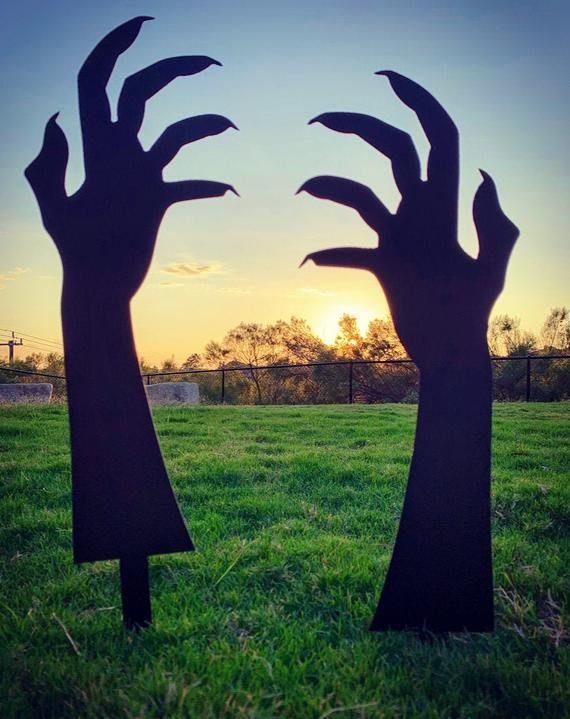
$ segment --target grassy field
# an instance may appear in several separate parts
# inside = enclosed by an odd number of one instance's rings
[[[494,424],[493,505],[497,632],[492,636],[458,634],[426,641],[411,633],[370,634],[367,630],[388,565],[401,508],[413,438],[416,408],[412,406],[212,407],[155,410],[155,418],[170,476],[199,551],[151,559],[154,626],[136,636],[121,627],[116,562],[74,566],[71,560],[69,452],[65,407],[0,409],[1,534],[0,539],[0,714],[4,719],[30,717],[232,717],[343,718],[570,717],[570,567],[569,404],[497,405]]]

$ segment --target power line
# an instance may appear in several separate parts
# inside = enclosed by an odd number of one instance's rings
[[[54,351],[63,349],[61,345],[49,344],[45,343],[41,340],[30,340],[24,336],[23,339],[24,343],[29,346],[36,345],[41,345],[41,348],[47,351]]]
[[[62,345],[55,341],[24,333],[17,333],[14,331],[0,328],[0,341],[0,347],[6,346],[8,350],[8,361],[10,365],[13,365],[15,357],[15,348],[22,346],[29,350],[36,351],[43,354],[62,353],[63,349]]]
[[[40,349],[44,351],[62,351],[62,347],[57,345],[45,344],[40,340],[31,341],[25,338],[19,338],[23,340],[23,344],[30,347],[34,346],[36,349]],[[0,339],[5,339],[6,337],[10,337],[10,334],[4,337],[0,337]],[[40,347],[37,346],[40,345]]]
[[[36,351],[48,354],[53,353],[57,353],[57,349],[47,349],[44,347],[40,347],[36,345],[24,342],[21,346],[25,349],[29,349],[36,350]]]
[[[14,333],[20,337],[29,338],[38,341],[43,344],[51,344],[59,346],[57,347],[62,347],[62,342],[56,341],[25,333],[19,332]],[[9,330],[4,328],[0,328],[0,332],[10,335],[14,334],[12,330]]]
[[[37,341],[43,344],[50,344],[58,346],[62,346],[62,342],[52,341],[54,340],[45,339],[31,335],[27,335],[26,333],[17,333],[25,339],[29,338],[35,341]]]
[[[46,354],[54,353],[59,354],[63,354],[62,352],[57,350],[57,348],[48,348],[41,346],[22,341],[23,342],[15,342],[14,346],[22,347],[22,351],[30,350],[34,350]],[[9,342],[7,343],[0,342],[0,346],[8,346]]]
[[[37,344],[49,346],[54,347],[61,348],[63,347],[62,343],[54,342],[50,340],[45,340],[38,338],[33,337],[20,333],[15,333],[24,339],[24,341],[31,341]]]
[[[23,337],[27,337],[45,342],[56,344],[62,344],[58,341],[57,341],[41,337],[26,333],[20,332],[14,332],[18,335]],[[11,333],[12,331],[5,328],[0,328],[0,332],[7,332]]]
[[[23,345],[23,340],[20,338],[17,339],[14,332],[11,332],[11,338],[6,342],[1,342],[0,346],[7,346],[9,353],[9,364],[12,365],[14,360],[14,350],[15,346]]]

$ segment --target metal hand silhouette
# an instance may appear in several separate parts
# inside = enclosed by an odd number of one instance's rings
[[[311,120],[336,131],[358,135],[391,160],[394,177],[402,198],[394,216],[367,186],[340,177],[320,176],[307,181],[298,190],[354,208],[380,238],[377,249],[344,247],[314,252],[305,257],[319,265],[371,270],[383,287],[400,339],[421,372],[419,417],[409,483],[393,558],[372,629],[426,628],[435,631],[468,629],[491,630],[493,623],[489,511],[489,488],[491,380],[486,334],[489,313],[503,287],[508,260],[519,231],[501,210],[493,181],[486,172],[473,202],[473,214],[479,240],[479,256],[473,260],[457,243],[457,215],[459,172],[459,134],[451,118],[431,94],[413,81],[393,71],[383,71],[398,97],[415,111],[431,146],[426,181],[421,180],[419,159],[410,135],[371,116],[342,112],[326,113]]]
[[[198,73],[218,61],[202,56],[175,57],[155,63],[126,79],[120,94],[116,121],[112,121],[105,88],[119,55],[133,43],[147,17],[137,17],[116,28],[95,47],[79,72],[78,86],[86,181],[74,195],[67,197],[64,184],[68,153],[66,138],[53,116],[48,122],[41,151],[25,172],[37,199],[44,224],[60,252],[64,272],[62,314],[71,434],[74,557],[77,562],[119,558],[125,624],[142,627],[151,621],[147,555],[192,550],[193,546],[176,502],[161,455],[140,375],[132,332],[129,303],[148,271],[159,226],[166,209],[174,202],[222,195],[233,187],[223,183],[197,180],[163,182],[162,171],[183,145],[236,126],[222,116],[210,115],[188,118],[168,127],[149,150],[144,152],[137,137],[143,118],[146,101],[176,77]]]
[[[149,267],[159,226],[169,205],[180,201],[221,196],[234,189],[226,183],[197,180],[166,182],[162,180],[162,170],[172,160],[183,145],[222,132],[235,125],[226,118],[215,114],[187,118],[167,128],[148,151],[144,151],[136,135],[142,124],[146,101],[177,77],[196,74],[219,62],[206,56],[183,56],[162,60],[134,74],[125,81],[118,102],[117,120],[113,122],[105,88],[118,58],[135,40],[144,22],[153,18],[137,17],[116,28],[96,46],[84,63],[78,77],[79,102],[85,167],[85,182],[73,196],[67,198],[64,184],[68,153],[66,138],[53,116],[47,124],[43,146],[37,158],[26,170],[26,175],[36,195],[45,227],[56,243],[66,272],[89,284],[105,285],[109,290],[131,298],[140,286]]]
[[[493,180],[482,171],[484,180],[475,196],[473,212],[480,243],[480,252],[476,261],[462,250],[457,240],[457,213],[459,170],[459,136],[453,121],[433,96],[413,81],[395,72],[383,71],[399,98],[416,112],[431,145],[428,163],[427,181],[421,181],[418,155],[408,134],[371,116],[345,112],[326,113],[311,120],[339,132],[356,134],[390,159],[395,179],[402,196],[397,212],[393,216],[368,187],[350,180],[334,177],[316,177],[306,182],[299,190],[352,207],[378,235],[380,241],[377,249],[341,248],[310,253],[305,259],[320,265],[367,269],[377,276],[385,292],[397,331],[411,358],[423,369],[446,363],[459,351],[473,347],[474,340],[484,340],[489,313],[503,286],[507,264],[518,230],[501,211]]]

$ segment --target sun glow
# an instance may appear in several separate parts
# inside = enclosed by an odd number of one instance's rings
[[[369,322],[374,319],[379,318],[380,313],[363,304],[349,303],[343,303],[330,306],[320,314],[314,322],[313,329],[317,335],[323,339],[328,344],[333,344],[339,332],[339,321],[344,314],[346,314],[356,317],[358,327],[362,335],[366,334]]]

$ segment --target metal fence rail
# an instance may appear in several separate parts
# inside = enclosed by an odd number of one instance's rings
[[[147,384],[152,384],[152,378],[165,376],[207,373],[221,373],[221,385],[220,402],[225,403],[225,377],[226,373],[237,372],[245,373],[250,372],[289,369],[320,367],[348,366],[348,381],[349,385],[348,398],[348,404],[354,403],[353,380],[354,373],[353,370],[354,365],[393,364],[414,364],[411,359],[394,359],[392,360],[349,360],[287,364],[230,367],[226,367],[211,369],[195,369],[154,373],[149,373],[141,375],[145,379]]]
[[[161,372],[143,373],[140,377],[150,386],[154,378],[206,374],[218,374],[220,378],[220,388],[219,401],[223,404],[226,400],[226,374],[233,373],[251,374],[252,379],[256,371],[264,371],[293,370],[301,368],[332,367],[339,367],[343,366],[347,368],[347,390],[346,401],[350,404],[354,403],[355,397],[355,384],[354,369],[359,366],[382,365],[415,365],[411,359],[387,359],[383,360],[342,360],[322,362],[311,362],[291,364],[258,365],[223,367],[208,369],[184,369]],[[549,361],[570,359],[570,354],[551,354],[546,355],[498,356],[491,357],[491,362],[525,362],[525,399],[528,403],[532,397],[532,363],[538,361]],[[21,375],[35,376],[54,379],[65,380],[65,376],[36,371],[19,369],[7,366],[0,366],[0,372],[6,372]]]
[[[27,375],[45,377],[54,379],[58,379],[65,380],[65,376],[46,373],[37,371],[25,370],[17,369],[12,367],[6,366],[0,366],[0,371],[4,371],[16,374],[23,375]]]

